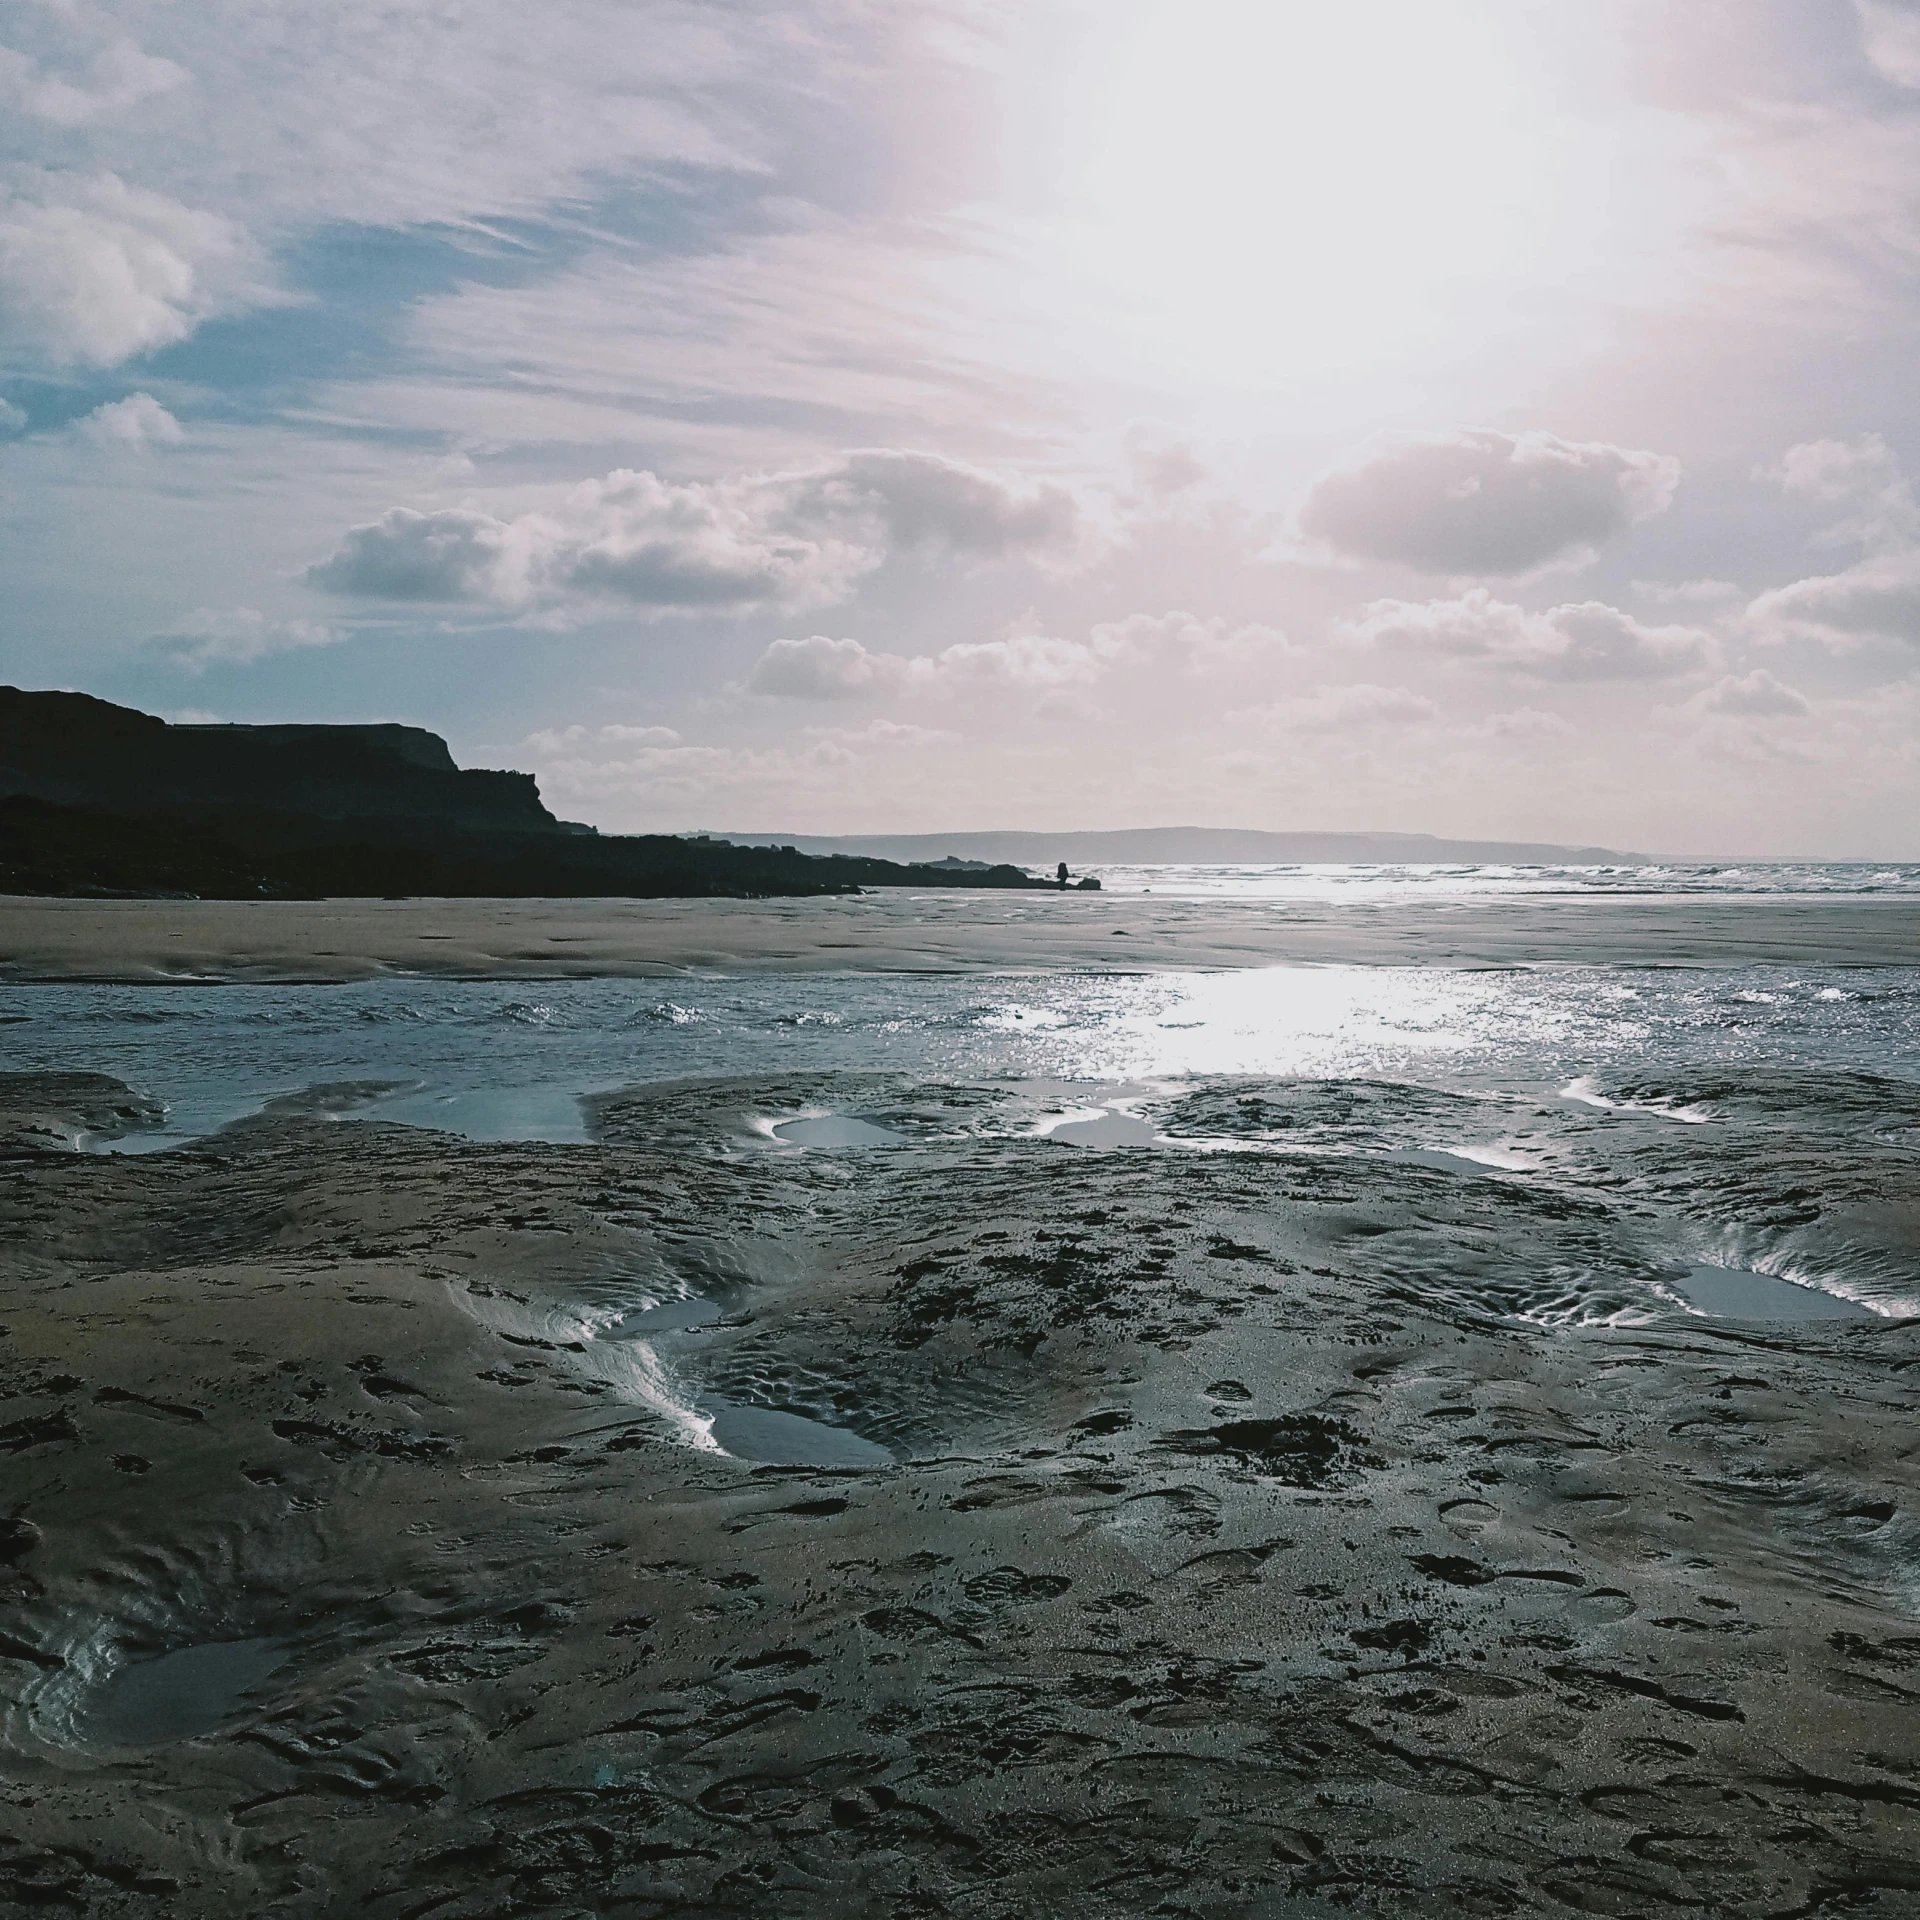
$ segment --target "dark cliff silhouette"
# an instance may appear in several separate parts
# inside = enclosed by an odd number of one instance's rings
[[[421,729],[396,725],[178,725],[75,692],[30,692],[0,687],[0,790],[58,804],[146,813],[157,808],[244,808],[325,819],[419,819],[450,827],[517,832],[560,831],[530,774],[459,769],[441,737]]]
[[[228,899],[365,895],[699,897],[827,894],[888,885],[1039,888],[1048,884],[1012,866],[926,866],[664,835],[608,836],[555,819],[528,773],[459,769],[439,735],[399,725],[182,726],[84,695],[0,687],[0,892],[70,895],[186,895]]]

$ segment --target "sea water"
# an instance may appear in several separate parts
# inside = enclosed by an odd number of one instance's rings
[[[1315,965],[1224,971],[752,975],[527,983],[394,979],[333,986],[0,986],[0,1071],[83,1070],[111,1074],[163,1104],[163,1124],[99,1146],[146,1152],[199,1139],[266,1109],[379,1119],[493,1141],[582,1142],[592,1137],[590,1096],[649,1082],[699,1077],[777,1079],[818,1092],[761,1122],[769,1149],[887,1155],[902,1149],[883,1116],[847,1107],[835,1085],[850,1073],[1011,1089],[979,1125],[1085,1151],[1272,1150],[1382,1153],[1420,1174],[1495,1181],[1567,1177],[1565,1143],[1543,1139],[1585,1122],[1635,1179],[1663,1153],[1668,1185],[1683,1179],[1673,1129],[1707,1128],[1692,1152],[1738,1158],[1760,1183],[1756,1217],[1769,1213],[1765,1168],[1776,1163],[1783,1194],[1828,1150],[1871,1158],[1889,1220],[1920,1181],[1920,966],[1443,968]],[[1753,869],[1134,869],[1109,872],[1115,885],[1260,900],[1309,885],[1360,901],[1406,891],[1783,892],[1828,898],[1920,890],[1920,867]],[[1797,1272],[1781,1246],[1752,1239],[1735,1217],[1673,1249],[1673,1302],[1706,1312],[1774,1318],[1809,1284],[1890,1314],[1920,1303],[1920,1278],[1897,1223],[1859,1253],[1857,1275]],[[1279,1135],[1224,1138],[1167,1117],[1177,1105],[1246,1081],[1424,1090],[1478,1100],[1476,1125],[1437,1124],[1417,1099],[1375,1100],[1367,1125],[1293,1119]],[[1616,1171],[1596,1163],[1577,1177],[1606,1184]]]
[[[1564,1088],[1642,1065],[1849,1069],[1920,1081],[1920,968],[1831,968],[1465,970],[1318,966],[1130,975],[768,975],[675,982],[670,999],[654,983],[604,979],[539,984],[389,980],[338,986],[0,987],[0,1068],[106,1072],[165,1103],[164,1125],[108,1145],[127,1151],[172,1146],[319,1087],[316,1110],[406,1122],[487,1140],[588,1138],[581,1096],[651,1080],[707,1075],[887,1072],[968,1080],[1034,1079],[1079,1088],[1229,1075],[1389,1078],[1479,1089]]]
[[[1823,897],[1920,895],[1920,863],[1725,861],[1615,864],[1506,864],[1502,863],[1117,865],[1092,868],[1105,891],[1216,899],[1382,900],[1440,896],[1581,895],[1660,897],[1813,895]]]

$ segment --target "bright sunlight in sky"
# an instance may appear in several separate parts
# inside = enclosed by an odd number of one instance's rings
[[[1356,0],[1338,7],[1259,0],[1193,0],[1192,5],[1116,8],[1112,32],[1069,99],[1069,189],[1079,262],[1138,321],[1142,348],[1215,380],[1265,385],[1463,347],[1464,330],[1522,287],[1577,263],[1594,239],[1595,181],[1580,177],[1579,135],[1550,112],[1522,36],[1504,33],[1494,20],[1410,0]]]
[[[1546,0],[914,0],[568,0],[532,34],[507,0],[414,11],[349,0],[276,11],[237,0],[62,0],[0,22],[0,677],[84,689],[175,716],[405,719],[444,731],[468,762],[530,767],[561,812],[610,826],[833,830],[1195,822],[1285,828],[1406,828],[1696,851],[1913,855],[1920,808],[1920,527],[1912,340],[1920,312],[1920,0],[1625,0],[1601,10]]]

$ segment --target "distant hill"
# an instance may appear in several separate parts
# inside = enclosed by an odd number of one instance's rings
[[[848,893],[879,885],[1040,888],[1043,882],[1007,864],[908,866],[868,856],[807,856],[784,844],[743,847],[670,835],[606,836],[557,820],[542,803],[533,775],[459,768],[439,735],[400,725],[181,726],[83,694],[0,687],[0,893],[246,898],[405,895],[472,897],[738,897]]]
[[[1049,867],[1062,859],[1074,865],[1199,864],[1511,864],[1645,865],[1646,855],[1600,847],[1489,840],[1455,840],[1401,833],[1274,832],[1204,827],[1168,827],[1082,832],[986,831],[904,835],[817,836],[731,832],[714,836],[738,845],[788,845],[805,853],[854,855],[924,863],[946,857]]]

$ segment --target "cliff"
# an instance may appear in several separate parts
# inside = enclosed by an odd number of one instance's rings
[[[0,798],[21,795],[59,805],[122,810],[232,808],[329,819],[427,819],[453,828],[559,833],[563,827],[541,802],[534,777],[525,773],[459,769],[439,735],[401,725],[177,725],[76,692],[30,692],[0,686]]]
[[[1047,884],[1011,866],[916,866],[858,857],[813,858],[788,847],[748,847],[662,835],[602,836],[554,819],[527,773],[459,769],[438,735],[398,725],[182,726],[80,694],[0,688],[0,893],[228,898],[427,895],[481,897],[710,897],[847,893],[871,886],[1041,887]]]

